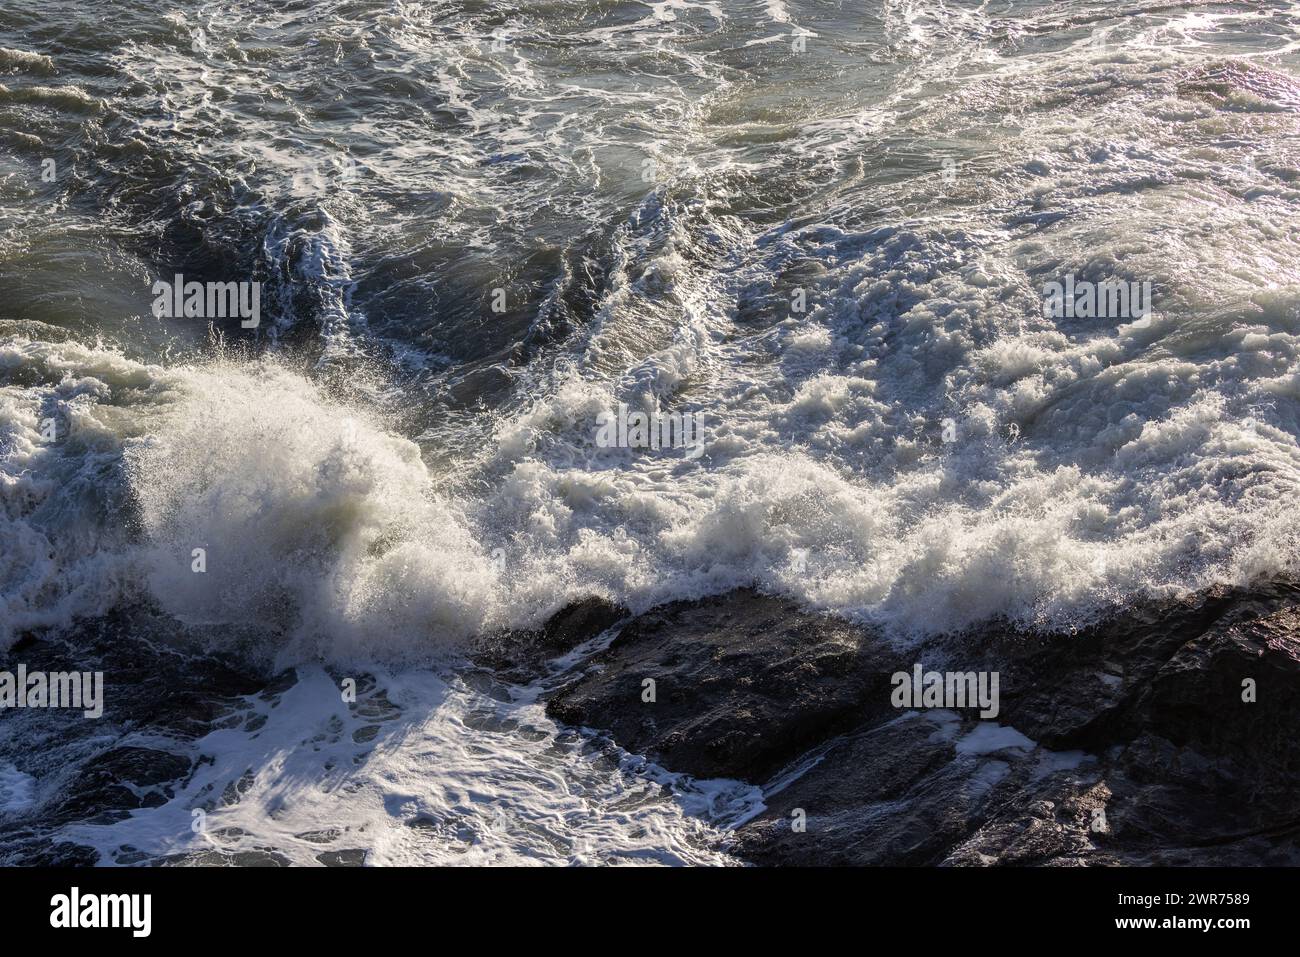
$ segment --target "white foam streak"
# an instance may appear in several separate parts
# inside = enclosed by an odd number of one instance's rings
[[[599,751],[582,737],[561,734],[529,691],[508,702],[472,690],[456,679],[423,671],[380,676],[378,691],[364,693],[356,708],[343,703],[335,682],[319,669],[306,669],[296,685],[273,701],[248,698],[244,725],[211,733],[196,744],[209,757],[167,804],[134,812],[128,820],[108,826],[78,825],[64,829],[66,837],[99,849],[102,863],[111,864],[124,844],[153,856],[184,854],[208,862],[270,847],[296,865],[316,865],[322,852],[360,849],[368,865],[725,864],[730,859],[712,848],[721,836],[705,818],[743,812],[760,800],[757,789],[727,781],[699,782],[667,773],[616,750]],[[201,827],[194,827],[196,807],[206,810]]]

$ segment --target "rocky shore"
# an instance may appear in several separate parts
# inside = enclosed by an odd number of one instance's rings
[[[766,811],[736,829],[731,850],[743,860],[765,865],[923,865],[1294,864],[1300,862],[1300,738],[1300,588],[1280,584],[1243,593],[1223,590],[1131,611],[1075,636],[1040,636],[994,627],[901,650],[874,632],[748,590],[660,607],[635,618],[595,600],[565,609],[540,632],[496,645],[497,664],[519,679],[545,657],[573,649],[623,618],[609,646],[573,664],[548,699],[547,713],[563,723],[595,729],[670,770],[706,778],[729,777],[764,786]],[[891,675],[919,664],[928,670],[995,671],[1000,675],[1000,711],[995,720],[981,720],[975,709],[900,709],[891,703]]]
[[[502,695],[526,685],[542,689],[547,712],[557,723],[590,730],[670,771],[705,779],[729,778],[762,787],[765,809],[731,830],[726,847],[737,859],[760,865],[1275,865],[1300,863],[1300,586],[1277,584],[1241,592],[1224,589],[1132,610],[1076,635],[1035,635],[997,626],[901,648],[877,632],[747,589],[635,614],[595,598],[569,605],[535,632],[499,635],[478,645],[466,677]],[[140,619],[86,624],[73,640],[25,640],[8,656],[45,670],[103,668],[119,688],[102,723],[48,710],[7,713],[0,728],[0,756],[38,781],[39,815],[0,825],[0,860],[12,864],[99,864],[95,851],[57,836],[62,824],[110,823],[170,800],[206,759],[194,743],[215,728],[257,728],[251,700],[274,701],[299,680],[292,670],[267,680],[232,659],[179,650],[149,639]],[[922,670],[998,673],[998,714],[982,720],[979,707],[899,707],[893,675]],[[288,864],[270,847],[262,851],[153,860],[124,848],[116,863]],[[364,678],[357,709],[392,711]],[[211,808],[240,800],[236,790],[203,798]],[[364,851],[344,860],[321,854],[322,863],[362,863]]]

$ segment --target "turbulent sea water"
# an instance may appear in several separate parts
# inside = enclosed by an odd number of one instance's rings
[[[66,637],[107,614],[146,607],[178,643],[230,653],[269,671],[295,666],[298,682],[193,745],[210,757],[174,798],[114,823],[77,822],[59,833],[113,863],[186,853],[198,861],[266,850],[306,864],[328,847],[366,850],[369,862],[726,862],[724,827],[758,806],[755,788],[675,777],[550,723],[531,689],[482,688],[457,663],[472,636],[535,624],[570,600],[598,594],[637,610],[748,584],[887,629],[898,641],[998,620],[1064,633],[1134,601],[1296,573],[1300,374],[1300,4],[1285,2],[826,0],[192,3],[0,1],[0,650],[30,633]],[[38,816],[76,755],[40,755],[24,717],[0,721],[0,820]],[[261,324],[154,317],[152,283],[180,273],[188,280],[261,282]],[[599,447],[595,416],[620,404],[700,417],[704,454]],[[1066,276],[1152,283],[1155,307],[1147,319],[1046,318],[1042,288]],[[372,674],[369,718],[339,702],[336,677]],[[208,833],[191,831],[192,808],[234,787],[241,799],[212,808]],[[206,550],[206,573],[191,571],[192,549]]]

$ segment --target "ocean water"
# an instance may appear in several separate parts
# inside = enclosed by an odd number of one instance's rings
[[[596,593],[636,609],[749,584],[885,628],[899,642],[1001,619],[1063,634],[1134,601],[1296,573],[1300,311],[1300,3],[1142,0],[811,0],[246,3],[0,2],[0,650],[31,632],[56,635],[124,607],[156,608],[181,638],[299,676],[246,726],[218,729],[192,746],[212,757],[174,799],[113,825],[78,824],[64,833],[109,861],[266,850],[309,864],[324,849],[365,849],[369,862],[725,862],[725,827],[762,805],[746,785],[684,780],[548,721],[532,689],[477,688],[458,663],[472,636],[537,623],[568,601]],[[261,323],[155,316],[153,282],[179,274],[187,280],[261,283]],[[704,452],[602,447],[596,417],[619,406],[696,417]],[[1045,316],[1043,288],[1066,278],[1151,284],[1149,315],[1106,318]],[[0,816],[35,815],[59,788],[0,722]],[[335,676],[365,673],[386,702],[381,730],[337,700]],[[212,810],[206,832],[190,829],[193,807],[234,785],[241,799]]]

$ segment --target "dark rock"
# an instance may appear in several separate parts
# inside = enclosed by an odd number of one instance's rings
[[[188,774],[191,766],[191,758],[170,752],[136,747],[120,747],[102,753],[79,770],[74,783],[59,802],[45,812],[46,823],[55,824],[82,819],[117,820],[125,817],[130,810],[159,804],[152,796],[171,798],[175,793],[168,785],[178,781]]]
[[[964,828],[950,785],[940,800],[927,800],[927,788],[935,791],[944,778],[960,778],[967,768],[952,770],[955,755],[952,729],[933,716],[910,712],[901,718],[833,740],[818,764],[781,791],[767,798],[768,809],[761,819],[741,829],[734,851],[757,863],[808,865],[861,863],[930,864]],[[864,765],[872,770],[868,775],[859,771]]]
[[[731,848],[742,858],[761,864],[1015,865],[1300,863],[1300,742],[1293,733],[1300,702],[1300,588],[1280,583],[1246,592],[1217,589],[1189,599],[1133,607],[1077,635],[1035,635],[998,627],[929,642],[902,655],[871,632],[747,590],[661,607],[628,622],[607,649],[583,663],[582,672],[547,703],[552,718],[605,731],[621,746],[673,770],[709,777],[733,777],[765,785],[765,811],[735,831]],[[1000,711],[994,723],[978,721],[975,711],[897,711],[890,702],[890,675],[917,662],[927,670],[999,671]],[[656,702],[641,701],[645,678],[655,679]],[[1252,679],[1256,701],[1243,700],[1245,679]]]
[[[172,798],[198,758],[192,741],[244,706],[242,698],[265,689],[267,680],[232,659],[168,640],[167,625],[145,608],[86,621],[62,636],[27,636],[0,658],[0,667],[11,671],[20,662],[33,672],[103,672],[103,715],[87,719],[79,709],[8,709],[1,715],[6,733],[0,737],[0,758],[35,779],[35,803],[0,820],[0,860],[12,863],[95,863],[97,852],[60,840],[59,829],[74,822],[109,823],[123,819],[134,809],[159,806]],[[36,835],[34,841],[60,850],[36,855],[24,834]],[[123,745],[123,741],[139,741],[142,731],[154,745],[150,747]]]
[[[723,596],[662,606],[627,623],[607,649],[586,662],[584,675],[549,698],[547,713],[557,720],[608,732],[624,749],[648,756],[667,767],[702,777],[735,777],[759,781],[804,750],[872,715],[891,716],[889,675],[898,668],[898,657],[884,640],[844,622],[803,612],[792,602],[742,590]],[[654,679],[655,702],[643,702],[644,680]]]
[[[326,851],[317,855],[316,860],[327,867],[360,867],[364,865],[367,854],[366,849],[345,849],[334,851]]]
[[[557,613],[544,625],[538,642],[541,647],[556,654],[561,654],[598,635],[629,615],[627,609],[614,605],[604,599],[592,597],[572,604]]]
[[[566,606],[550,618],[540,630],[502,633],[482,640],[471,656],[476,663],[499,673],[500,677],[513,682],[526,683],[547,674],[546,663],[597,637],[630,614],[628,610],[597,597],[590,597]]]
[[[0,839],[0,866],[67,867],[93,867],[99,863],[99,854],[95,849],[63,840],[52,841],[45,835],[23,829],[4,834]]]
[[[12,669],[20,661],[30,670],[104,672],[104,714],[90,725],[145,726],[154,732],[187,738],[207,733],[211,723],[227,709],[231,698],[253,694],[265,688],[268,680],[229,656],[204,653],[200,648],[181,648],[168,641],[167,625],[143,609],[133,613],[119,612],[87,622],[62,637],[45,640],[24,640],[0,657],[0,668]],[[80,727],[87,724],[77,715]]]
[[[1205,631],[1227,611],[1233,600],[1220,591],[1195,598],[1141,606],[1074,635],[1028,634],[1004,628],[992,628],[939,641],[923,651],[927,668],[1000,672],[1000,720],[1046,746],[1054,749],[1097,748],[1114,739],[1116,727],[1137,695],[1180,647]]]

